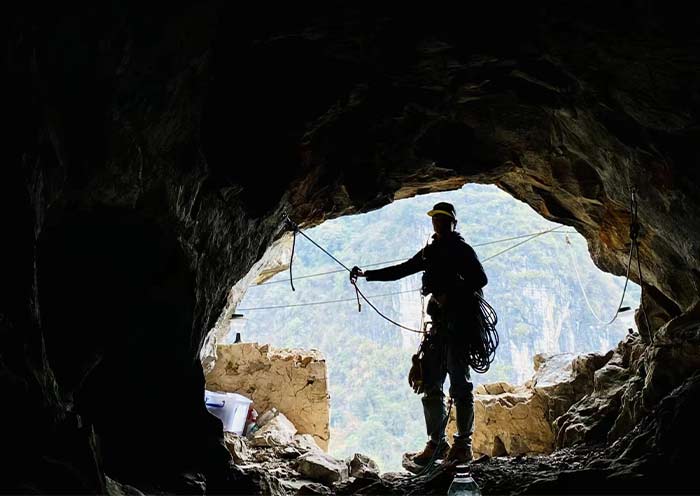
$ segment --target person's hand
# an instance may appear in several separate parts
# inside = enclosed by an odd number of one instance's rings
[[[358,277],[364,277],[364,273],[359,267],[355,266],[351,269],[350,274],[350,279],[351,283],[355,283]]]

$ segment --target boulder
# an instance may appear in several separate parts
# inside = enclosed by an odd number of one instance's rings
[[[228,432],[224,432],[224,440],[226,447],[232,456],[235,463],[242,464],[250,460],[250,451],[249,451],[246,439],[234,433]]]
[[[296,495],[302,496],[303,495],[324,495],[331,494],[331,489],[324,485],[319,483],[309,482],[311,483],[306,483],[297,490]]]
[[[263,446],[275,447],[276,446],[286,446],[291,444],[297,431],[293,423],[282,413],[278,413],[274,418],[270,420],[262,427],[252,435],[251,444],[258,447]]]
[[[129,485],[121,483],[113,479],[108,476],[105,476],[105,484],[106,492],[107,496],[144,496],[144,493],[137,489]]]
[[[700,302],[686,312],[671,320],[659,329],[653,344],[645,347],[639,335],[630,335],[618,345],[612,358],[605,366],[595,372],[593,391],[574,405],[556,421],[557,446],[564,447],[583,442],[613,442],[631,432],[645,416],[657,408],[659,402],[689,376],[700,368]]]
[[[323,450],[327,450],[330,437],[330,407],[327,383],[327,373],[325,360],[322,354],[316,350],[279,349],[256,343],[239,343],[227,345],[217,345],[216,350],[216,363],[206,377],[207,389],[240,393],[253,400],[257,410],[262,412],[274,407],[284,414],[295,425],[299,432],[312,435],[317,443]]]
[[[303,453],[314,451],[318,452],[322,451],[316,442],[314,437],[309,434],[298,434],[294,436],[293,446],[300,450]]]
[[[375,461],[365,455],[356,452],[348,461],[349,471],[349,476],[360,478],[379,478],[380,472],[379,468]]]
[[[324,453],[320,452],[310,452],[303,455],[296,460],[296,469],[303,477],[328,484],[346,479],[348,478],[349,474],[348,466],[345,461],[339,460]]]
[[[475,393],[475,431],[472,438],[474,455],[502,456],[507,455],[513,456],[549,453],[555,448],[556,432],[552,424],[554,420],[568,410],[571,406],[593,390],[595,374],[613,355],[612,351],[605,355],[592,353],[578,356],[566,353],[548,355],[538,354],[533,358],[535,374],[525,385],[515,386],[502,382],[477,386]],[[454,408],[448,426],[448,435],[456,432]]]

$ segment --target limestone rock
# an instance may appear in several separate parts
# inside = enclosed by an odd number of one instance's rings
[[[330,416],[326,366],[324,357],[317,350],[285,350],[255,343],[239,343],[230,345],[219,345],[216,349],[216,364],[206,378],[207,387],[219,391],[236,392],[252,399],[257,410],[264,411],[274,407],[284,414],[296,427],[300,433],[311,434],[322,449],[327,450],[330,434]]]
[[[331,489],[324,485],[319,483],[309,482],[301,486],[296,493],[296,494],[300,496],[305,495],[322,495],[331,494]]]
[[[507,455],[513,456],[526,454],[547,453],[553,451],[556,437],[552,422],[576,402],[593,390],[595,371],[609,361],[613,352],[603,355],[595,354],[575,355],[566,353],[550,355],[537,354],[534,358],[535,375],[523,386],[514,386],[503,382],[480,385],[475,392],[475,431],[472,438],[474,455],[502,456]],[[452,435],[456,429],[453,409],[447,432]]]
[[[348,461],[349,469],[349,475],[353,477],[364,478],[378,478],[380,474],[379,468],[374,460],[365,455],[357,453]]]
[[[293,423],[282,413],[278,413],[274,418],[270,420],[262,427],[252,435],[251,444],[254,446],[267,446],[271,447],[280,446],[286,446],[292,443],[297,430]]]
[[[349,475],[348,467],[345,461],[339,460],[324,453],[309,452],[296,460],[296,469],[302,476],[328,484],[346,479]]]
[[[547,419],[547,401],[543,398],[525,387],[495,395],[475,395],[475,431],[473,437],[473,450],[475,455],[486,454],[490,456],[516,455],[552,451],[554,436]]]
[[[293,444],[296,448],[305,453],[311,451],[322,451],[316,442],[314,437],[309,434],[296,434],[294,438]]]
[[[234,433],[228,432],[224,432],[224,441],[228,450],[231,454],[235,463],[240,464],[249,461],[251,456],[248,447],[246,439]]]
[[[281,459],[289,460],[298,458],[301,454],[299,450],[292,446],[285,446],[276,450],[276,455]]]
[[[571,446],[583,441],[602,442],[609,438],[617,418],[621,417],[621,406],[625,392],[632,394],[640,389],[633,384],[638,381],[630,365],[634,363],[634,357],[639,355],[638,347],[640,338],[636,335],[628,335],[626,339],[618,345],[605,365],[593,372],[593,387],[588,393],[577,401],[564,413],[553,421],[556,434],[556,447],[562,447]],[[626,420],[621,420],[618,429],[623,432],[622,424]]]
[[[129,485],[121,483],[107,476],[105,478],[107,496],[144,496],[144,493],[133,487]]]

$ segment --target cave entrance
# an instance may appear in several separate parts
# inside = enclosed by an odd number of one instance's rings
[[[395,202],[371,213],[338,218],[305,232],[349,266],[387,266],[411,256],[425,244],[433,230],[427,212],[438,201],[450,201],[456,208],[459,221],[457,228],[478,253],[490,280],[484,294],[499,314],[500,345],[495,361],[486,375],[472,374],[474,385],[501,382],[521,384],[532,377],[534,354],[605,352],[613,348],[635,325],[632,311],[622,312],[610,326],[602,324],[614,315],[622,293],[625,279],[600,271],[590,258],[585,239],[567,226],[557,226],[495,186],[468,184],[459,190],[427,194]],[[406,374],[420,337],[403,331],[381,318],[365,304],[359,313],[354,292],[347,280],[347,273],[308,241],[297,238],[294,266],[296,292],[291,291],[287,271],[249,288],[235,310],[244,317],[233,319],[221,342],[232,343],[239,332],[243,342],[268,343],[274,347],[319,349],[326,358],[332,411],[330,453],[339,458],[363,452],[376,460],[383,471],[400,470],[401,453],[421,448],[425,438],[420,398],[406,385]],[[413,329],[421,326],[420,273],[396,282],[360,282],[363,292],[389,317]],[[630,281],[622,306],[637,308],[640,297],[640,288]]]

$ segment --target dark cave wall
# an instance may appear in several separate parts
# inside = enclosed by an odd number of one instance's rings
[[[573,226],[587,237],[594,260],[607,271],[623,274],[627,256],[630,187],[639,189],[644,296],[655,330],[698,300],[700,239],[697,153],[700,71],[696,16],[653,2],[611,2],[582,6],[567,2],[548,2],[536,8],[495,3],[466,11],[418,8],[326,11],[309,6],[282,7],[273,15],[263,7],[233,7],[218,2],[161,6],[122,3],[15,13],[8,35],[9,111],[14,127],[6,164],[0,172],[0,209],[6,218],[0,308],[0,380],[9,397],[11,421],[2,427],[14,464],[3,484],[12,490],[101,492],[104,472],[142,487],[191,492],[197,488],[182,473],[204,472],[211,492],[233,487],[219,428],[202,403],[203,376],[196,358],[200,343],[219,315],[227,293],[282,232],[280,215],[285,209],[304,226],[337,216],[377,208],[399,197],[456,187],[466,181],[494,182],[548,218]],[[686,378],[680,376],[653,391],[654,397],[666,395]]]

